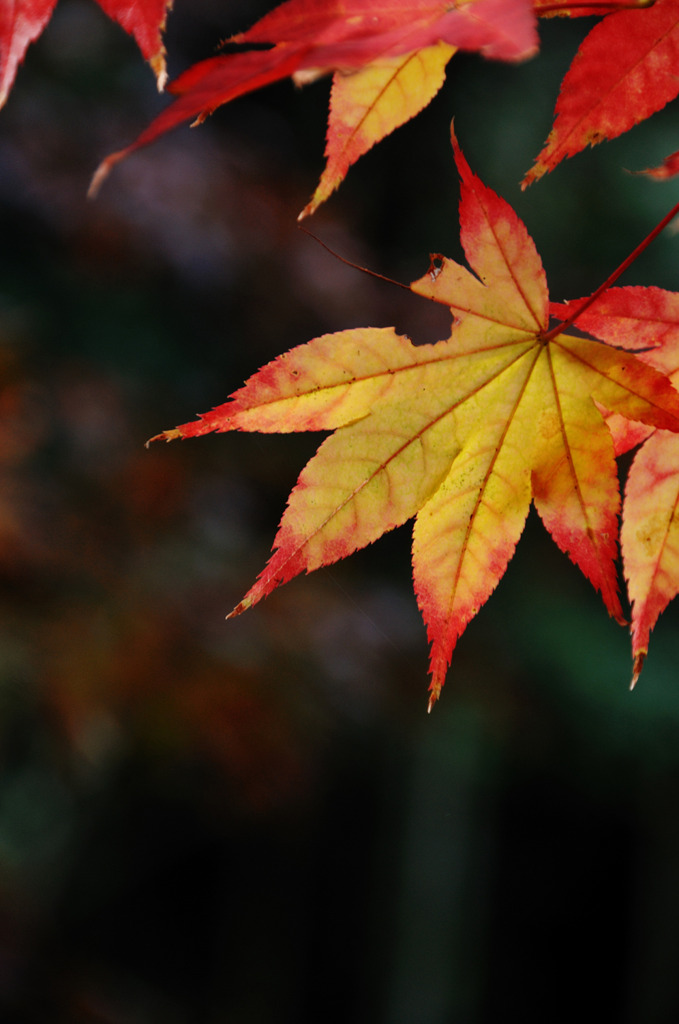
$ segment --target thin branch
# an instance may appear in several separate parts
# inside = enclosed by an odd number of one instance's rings
[[[318,237],[301,224],[298,224],[299,229],[310,237],[335,258],[346,265],[375,278],[397,286],[408,291],[412,294],[412,289],[407,285],[358,264],[340,255]]]
[[[615,284],[619,278],[664,229],[679,213],[679,203],[677,203],[633,251],[594,292],[579,305],[577,309],[555,327],[542,336],[542,341],[550,341],[557,335],[570,326],[606,291]]]

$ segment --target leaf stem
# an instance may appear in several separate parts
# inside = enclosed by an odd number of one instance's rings
[[[546,342],[551,340],[565,329],[572,325],[602,294],[610,288],[672,220],[679,214],[679,201],[661,220],[632,252],[592,294],[581,302],[575,311],[549,331],[542,335],[542,340]]]
[[[302,225],[298,224],[299,229],[315,241],[330,254],[344,264],[375,278],[397,286],[412,293],[412,289],[409,286],[356,263],[342,256],[336,252],[328,245],[312,232]]]

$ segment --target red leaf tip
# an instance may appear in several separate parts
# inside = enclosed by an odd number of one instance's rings
[[[129,151],[129,147],[110,155],[102,161],[96,170],[89,185],[87,193],[87,198],[92,200],[96,198],[104,181],[108,177],[113,166],[125,157]]]
[[[433,682],[430,687],[430,693],[427,711],[429,715],[438,700],[441,692],[442,684]]]
[[[145,442],[145,447],[148,448],[154,441],[162,440],[169,442],[173,440],[182,438],[181,431],[175,428],[164,431],[152,437]]]
[[[632,678],[630,684],[630,692],[634,689],[639,678],[647,653],[646,649],[637,652],[634,658]]]
[[[226,617],[226,621],[239,615],[248,609],[252,604],[252,600],[250,600],[246,597],[237,605],[234,608]]]

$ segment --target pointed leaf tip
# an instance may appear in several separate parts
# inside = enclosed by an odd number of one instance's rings
[[[246,597],[242,600],[241,600],[225,618],[227,621],[238,616],[239,615],[250,608],[253,602]]]
[[[119,24],[135,41],[144,58],[149,64],[155,76],[159,91],[163,90],[167,77],[165,59],[166,53],[162,37],[165,30],[168,12],[172,9],[172,0],[102,0],[97,0],[99,5],[111,19]]]
[[[430,687],[430,693],[427,710],[427,713],[430,714],[433,708],[439,699],[441,691],[441,683],[432,683]]]
[[[634,690],[639,678],[646,658],[647,652],[645,649],[637,652],[634,658],[632,678],[630,684],[630,691]]]
[[[153,436],[145,442],[145,447],[149,448],[152,443],[156,441],[163,440],[167,442],[177,439],[181,439],[183,435],[179,429],[175,428],[173,429],[169,429]]]
[[[164,47],[150,61],[150,65],[154,74],[155,74],[157,87],[159,93],[164,92],[168,79],[168,74],[166,66],[166,55]]]
[[[87,198],[91,200],[96,199],[103,184],[109,175],[113,167],[125,157],[129,153],[129,148],[111,154],[102,161],[97,168],[94,173],[87,191]]]

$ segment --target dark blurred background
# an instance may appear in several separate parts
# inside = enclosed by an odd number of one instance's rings
[[[427,717],[427,647],[411,587],[408,527],[341,564],[294,581],[237,621],[223,621],[264,565],[287,494],[319,437],[224,435],[144,449],[146,438],[219,404],[266,360],[321,333],[357,326],[392,326],[422,342],[448,333],[441,310],[337,262],[295,224],[322,171],[328,81],[298,91],[288,82],[233,103],[198,129],[181,129],[117,168],[94,203],[84,197],[98,160],[131,141],[165,103],[133,43],[89,0],[61,0],[46,33],[30,50],[0,121],[0,594],[0,1020],[5,1024],[493,1024],[499,1021],[661,1023],[679,1021],[679,616],[672,606],[657,627],[641,682],[631,695],[629,639],[532,515],[507,576],[459,643],[440,703]],[[548,133],[559,83],[590,21],[544,23],[542,56],[518,68],[457,56],[442,92],[423,114],[363,158],[309,227],[342,255],[406,283],[426,271],[430,250],[459,258],[456,179],[448,137],[450,118],[473,168],[516,207],[541,251],[555,300],[591,292],[675,203],[678,184],[659,185],[625,173],[655,164],[679,145],[679,117],[672,106],[621,139],[579,156],[524,194],[518,184]],[[173,77],[266,11],[264,2],[179,0],[168,22],[169,71]],[[677,288],[677,239],[666,231],[621,282]]]

